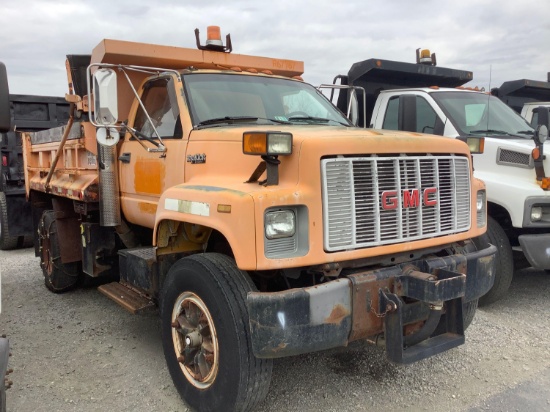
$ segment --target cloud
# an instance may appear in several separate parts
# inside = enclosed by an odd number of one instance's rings
[[[353,63],[373,57],[414,62],[416,47],[429,48],[436,53],[441,66],[474,71],[473,85],[498,87],[503,81],[524,78],[545,80],[550,67],[550,56],[543,50],[550,36],[550,11],[545,2],[530,0],[479,0],[411,2],[407,0],[367,1],[349,1],[339,4],[326,0],[282,0],[275,2],[214,0],[206,2],[191,2],[168,0],[156,4],[141,0],[97,1],[20,0],[3,4],[0,19],[0,58],[7,66],[11,93],[63,95],[67,89],[64,62],[66,54],[88,54],[104,38],[117,39],[195,48],[194,28],[199,27],[204,42],[207,25],[221,25],[222,35],[231,33],[235,53],[301,60],[305,62],[305,80],[315,84],[331,82],[335,75],[346,73]]]

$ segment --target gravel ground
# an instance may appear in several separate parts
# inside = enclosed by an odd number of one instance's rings
[[[62,295],[54,295],[45,289],[38,260],[30,248],[8,252],[0,251],[0,265],[2,280],[2,312],[0,316],[0,330],[10,338],[13,388],[8,391],[8,412],[57,411],[63,412],[76,411],[184,411],[188,410],[177,394],[166,369],[162,352],[158,314],[132,316],[93,288],[81,289]],[[466,335],[466,344],[438,356],[407,366],[392,365],[386,361],[382,350],[363,343],[355,343],[346,348],[290,358],[275,360],[271,391],[257,411],[285,411],[430,410],[462,411],[496,409],[485,402],[493,395],[505,392],[548,372],[550,365],[550,276],[543,272],[527,269],[516,273],[509,295],[504,300],[479,310]],[[550,410],[550,391],[541,394]],[[497,410],[507,411],[506,404]]]

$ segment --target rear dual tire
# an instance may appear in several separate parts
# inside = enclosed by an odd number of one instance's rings
[[[9,235],[9,226],[7,206],[7,200],[4,192],[0,192],[0,250],[9,250],[14,249],[19,246],[19,237]],[[23,239],[21,237],[21,244]]]
[[[39,237],[40,265],[42,269],[46,288],[55,293],[62,293],[75,288],[79,281],[81,271],[80,268],[80,262],[62,263],[56,221],[56,213],[52,210],[44,211],[40,220],[38,229]]]

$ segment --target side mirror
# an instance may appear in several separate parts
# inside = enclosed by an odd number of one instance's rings
[[[348,96],[348,103],[347,116],[354,125],[357,126],[358,124],[359,118],[359,114],[358,99],[357,94],[355,89],[350,89],[350,92]]]
[[[118,117],[117,79],[116,72],[112,69],[101,68],[97,70],[93,75],[93,88],[92,92],[94,97],[94,121],[97,126],[113,126],[117,123]]]
[[[11,130],[11,116],[10,109],[9,92],[6,67],[3,63],[0,63],[0,133],[5,133]]]

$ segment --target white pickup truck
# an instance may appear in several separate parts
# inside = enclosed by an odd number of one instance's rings
[[[479,300],[480,305],[492,303],[504,296],[508,289],[514,273],[514,263],[518,266],[526,261],[533,267],[546,270],[550,268],[550,158],[542,153],[550,153],[550,143],[544,144],[545,136],[544,127],[539,132],[499,99],[483,91],[458,87],[472,79],[472,72],[436,67],[434,54],[427,64],[422,64],[417,53],[417,64],[371,59],[354,64],[346,76],[340,75],[335,78],[334,83],[339,79],[341,84],[351,88],[340,90],[337,106],[349,114],[358,105],[356,110],[357,124],[376,129],[402,130],[440,135],[444,138],[484,137],[484,150],[474,155],[474,175],[485,181],[487,189],[488,215],[488,230],[483,240],[498,247],[497,271],[493,288]],[[351,95],[356,93],[358,99],[350,99]],[[366,96],[361,96],[363,88]]]

